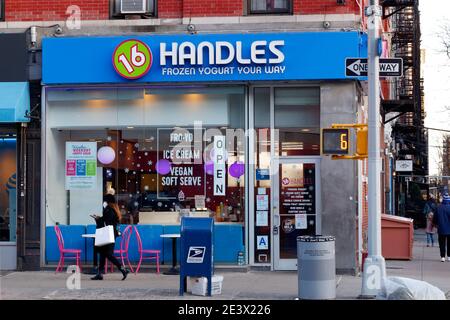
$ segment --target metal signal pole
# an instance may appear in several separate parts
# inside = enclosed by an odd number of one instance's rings
[[[361,297],[375,297],[380,291],[384,280],[386,276],[385,261],[381,253],[381,185],[381,168],[380,145],[380,110],[379,57],[380,23],[382,11],[378,0],[370,0],[370,5],[366,8],[366,12],[368,27],[368,96],[369,100],[368,113],[368,255],[365,260],[362,281]]]

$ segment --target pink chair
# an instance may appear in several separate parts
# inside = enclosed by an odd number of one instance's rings
[[[133,229],[131,225],[128,225],[124,230],[121,237],[120,249],[118,250],[114,250],[114,256],[122,261],[122,265],[125,266],[124,258],[125,259],[126,259],[132,273],[133,272],[134,272],[131,264],[129,260],[129,244]],[[106,260],[105,265],[105,273],[107,272],[107,268],[108,260]],[[113,272],[114,265],[111,262],[111,272]]]
[[[57,268],[55,272],[61,271],[64,266],[64,263],[65,259],[72,260],[76,260],[76,264],[80,271],[80,273],[82,268],[81,265],[81,258],[80,260],[81,250],[79,249],[70,249],[64,248],[64,241],[61,230],[60,229],[58,225],[55,225],[54,228],[57,238],[60,255],[60,259]]]
[[[140,268],[143,259],[144,260],[156,260],[157,275],[160,271],[159,264],[160,250],[157,250],[143,249],[141,237],[140,236],[136,226],[134,228],[135,231],[138,244],[138,251],[140,258],[138,265],[136,269],[136,274],[137,274]]]

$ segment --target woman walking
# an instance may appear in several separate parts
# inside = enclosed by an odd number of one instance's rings
[[[117,227],[120,221],[120,217],[121,217],[118,205],[116,204],[115,197],[111,194],[107,194],[104,198],[104,202],[106,202],[106,206],[104,206],[102,218],[98,216],[92,215],[96,221],[97,225],[101,227],[111,225],[113,226],[115,239],[119,236],[119,232]],[[107,259],[117,267],[121,271],[123,276],[122,280],[125,280],[130,270],[125,269],[120,263],[114,256],[114,248],[115,244],[113,243],[101,247],[97,247],[100,254],[100,260],[99,267],[97,273],[95,277],[91,278],[93,280],[103,280],[103,277],[101,273],[105,266],[106,260]]]

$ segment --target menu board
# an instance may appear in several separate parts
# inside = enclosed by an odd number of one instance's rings
[[[193,129],[184,128],[170,129],[158,129],[158,161],[156,165],[156,169],[158,174],[158,199],[177,199],[182,201],[186,199],[194,199],[196,195],[206,195],[205,172],[203,162],[203,148],[202,129],[195,129],[201,132],[200,137],[196,137]],[[197,144],[195,141],[201,141]]]
[[[68,141],[66,144],[65,171],[65,190],[96,189],[97,179],[96,175],[97,155],[97,142],[74,142]]]
[[[282,182],[282,191],[280,196],[280,200],[283,214],[297,215],[300,214],[315,214],[315,193],[316,193],[314,180],[315,172],[315,168],[305,169],[303,172],[304,176],[301,180],[283,177]]]

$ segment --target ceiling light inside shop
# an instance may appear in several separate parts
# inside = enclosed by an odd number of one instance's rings
[[[134,129],[134,127],[132,126],[127,126],[127,129]]]

